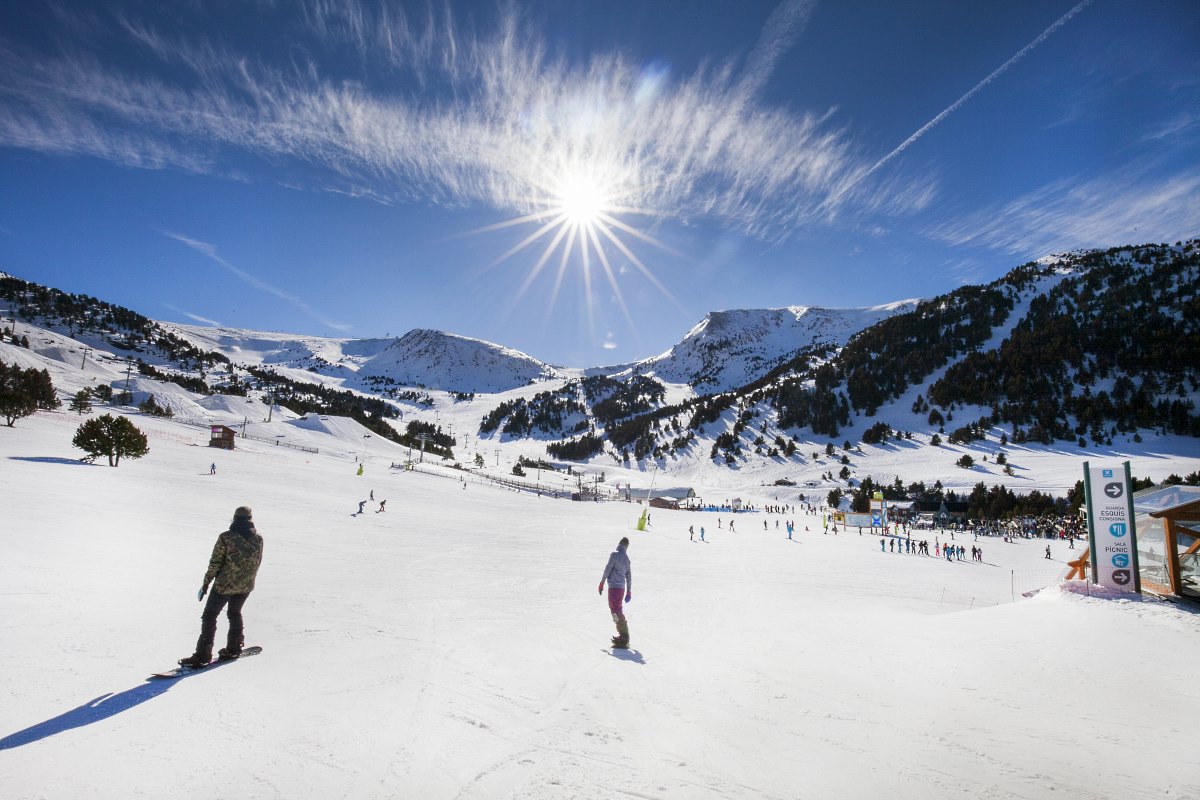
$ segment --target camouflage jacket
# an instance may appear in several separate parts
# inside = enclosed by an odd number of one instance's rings
[[[214,590],[221,594],[244,594],[253,591],[257,572],[263,556],[263,538],[256,531],[252,523],[237,520],[227,531],[220,534],[214,547],[203,585],[208,586],[215,578]]]

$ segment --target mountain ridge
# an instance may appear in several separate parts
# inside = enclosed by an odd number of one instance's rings
[[[5,343],[10,359],[27,366],[90,358],[106,362],[105,379],[114,390],[131,389],[136,403],[151,393],[154,381],[173,381],[190,393],[253,396],[299,413],[347,414],[375,433],[412,442],[424,435],[446,456],[460,441],[493,442],[576,461],[613,459],[618,463],[711,463],[731,468],[794,463],[800,436],[829,442],[953,444],[1069,441],[1081,451],[1147,435],[1200,436],[1200,374],[1200,240],[1173,245],[1140,245],[1072,253],[1022,264],[990,284],[965,286],[936,297],[863,309],[827,309],[801,306],[711,312],[668,352],[629,365],[575,370],[549,366],[520,351],[468,337],[420,328],[396,338],[340,339],[159,323],[122,307],[9,278],[0,278],[0,299],[10,315],[62,332],[35,342],[37,358]],[[180,410],[204,407],[178,394]]]

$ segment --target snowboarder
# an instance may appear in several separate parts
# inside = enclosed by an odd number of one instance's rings
[[[210,467],[210,475],[215,475],[216,473],[216,466],[215,462],[213,462]]]
[[[356,473],[358,477],[363,475],[363,464],[360,463],[358,466]]]
[[[380,513],[385,512],[385,505],[387,501],[385,499],[380,501],[380,505],[376,512],[376,513]]]
[[[705,530],[703,526],[701,526],[700,531],[700,541],[702,542],[706,542],[705,537]]]
[[[1047,559],[1051,559],[1051,550],[1050,545],[1047,545],[1045,551],[1045,558]]]
[[[608,585],[608,604],[618,635],[612,638],[612,647],[617,648],[627,648],[629,644],[629,631],[622,605],[622,597],[625,604],[632,601],[632,572],[630,560],[626,552],[629,545],[629,538],[623,537],[619,542],[616,550],[610,555],[598,587],[598,593],[603,595],[606,581]]]
[[[731,519],[730,522],[729,528],[729,532],[735,532],[734,525],[734,520]]]
[[[243,505],[236,509],[228,530],[218,536],[197,598],[202,601],[207,593],[208,599],[202,615],[202,629],[193,655],[178,661],[181,666],[195,668],[206,666],[211,661],[218,617],[225,608],[229,624],[226,647],[219,650],[218,656],[222,661],[239,658],[244,642],[244,630],[242,608],[253,589],[263,553],[263,538],[257,532],[252,520],[252,510]],[[209,595],[210,583],[213,591]]]
[[[691,541],[695,541],[695,535],[694,526],[689,526],[689,537]]]
[[[364,513],[364,506],[369,501],[365,500],[360,501],[357,514],[360,515]]]

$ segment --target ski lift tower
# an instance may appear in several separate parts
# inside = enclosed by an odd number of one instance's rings
[[[426,442],[433,438],[428,434],[422,433],[417,435],[417,439],[421,441],[421,447],[420,462],[423,463],[423,459],[425,448]]]

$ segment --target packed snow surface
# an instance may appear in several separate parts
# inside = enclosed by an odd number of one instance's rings
[[[1200,696],[1186,676],[1200,660],[1200,616],[1184,605],[1085,596],[1060,590],[1067,545],[1023,542],[983,539],[983,564],[880,552],[879,536],[822,533],[819,516],[755,513],[729,514],[652,510],[649,531],[636,532],[637,504],[573,502],[507,490],[451,469],[439,475],[389,468],[406,450],[331,424],[305,430],[332,443],[316,454],[244,439],[232,453],[203,447],[206,431],[135,415],[151,444],[148,456],[113,467],[82,464],[69,444],[78,416],[41,412],[0,431],[0,792],[3,798],[680,798],[1196,798],[1200,793],[1193,737]],[[267,547],[257,586],[245,608],[247,643],[264,646],[264,654],[173,681],[145,680],[192,651],[201,612],[196,597],[215,538],[242,504],[251,506]],[[628,535],[634,576],[629,652],[606,649],[614,627],[596,587],[608,553]],[[796,519],[798,541],[789,541],[775,520]],[[707,543],[689,541],[688,526],[705,527]]]

